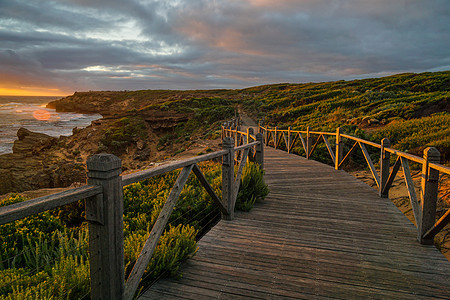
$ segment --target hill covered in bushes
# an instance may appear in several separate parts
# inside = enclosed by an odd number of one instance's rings
[[[381,78],[347,81],[299,84],[281,84],[256,87],[243,90],[249,94],[245,102],[245,108],[249,111],[257,112],[257,118],[265,117],[266,124],[283,128],[290,126],[294,129],[303,130],[309,125],[315,130],[334,132],[337,127],[342,127],[346,133],[367,138],[379,143],[382,137],[386,137],[390,139],[394,148],[419,154],[427,146],[435,146],[440,150],[444,161],[450,161],[450,71],[432,73],[410,74],[402,74]]]
[[[86,157],[96,153],[106,152],[115,154],[121,158],[124,171],[148,167],[153,163],[180,154],[192,155],[220,149],[220,124],[234,116],[238,108],[257,120],[264,117],[268,125],[303,130],[310,125],[314,130],[335,131],[336,127],[342,127],[345,133],[362,137],[379,143],[381,138],[388,137],[394,148],[419,155],[426,146],[438,147],[444,163],[450,161],[450,71],[440,72],[415,74],[409,73],[379,78],[347,81],[295,84],[274,84],[234,90],[194,90],[190,91],[162,90],[77,92],[70,96],[52,102],[47,105],[60,111],[99,113],[104,117],[86,128],[73,130],[73,135],[45,142],[37,141],[36,145],[20,141],[28,146],[22,152],[0,156],[0,194],[49,187],[65,187],[75,182],[84,182]],[[38,181],[35,175],[40,173]]]

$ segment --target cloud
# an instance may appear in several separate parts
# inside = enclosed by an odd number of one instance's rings
[[[415,0],[381,1],[361,0],[288,0],[282,1],[254,0],[170,0],[164,1],[128,0],[64,0],[59,1],[41,0],[32,1],[4,0],[0,2],[0,78],[15,86],[27,83],[62,87],[67,90],[112,89],[181,88],[186,89],[231,87],[235,88],[267,83],[317,81],[361,78],[379,74],[389,74],[412,71],[444,70],[450,65],[448,30],[450,23],[450,3],[446,0],[425,1]]]

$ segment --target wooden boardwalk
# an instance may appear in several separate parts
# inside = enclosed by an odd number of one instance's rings
[[[142,295],[140,299],[304,299],[336,298],[345,299],[425,299],[435,298],[450,299],[450,262],[432,246],[420,245],[416,240],[416,231],[412,223],[387,199],[379,198],[376,191],[343,171],[336,171],[331,167],[274,149],[265,147],[266,182],[270,185],[270,194],[263,203],[258,203],[250,213],[238,213],[233,221],[220,221],[199,243],[199,250],[195,257],[187,261],[182,268],[183,276],[181,280],[171,279],[160,280]]]

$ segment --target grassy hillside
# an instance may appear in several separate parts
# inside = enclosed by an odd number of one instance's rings
[[[241,91],[247,93],[245,104],[246,110],[255,112],[258,118],[265,116],[267,124],[284,128],[291,126],[295,129],[303,130],[310,125],[314,130],[335,131],[336,127],[343,127],[346,133],[365,137],[379,143],[382,137],[389,137],[394,147],[400,150],[410,150],[418,155],[425,146],[435,146],[441,151],[444,161],[449,161],[450,157],[450,71],[433,73],[411,74],[403,74],[380,78],[359,80],[301,84],[286,84],[270,85],[251,88]]]
[[[344,127],[344,132],[372,139],[377,142],[385,136],[391,139],[394,147],[419,153],[426,146],[436,146],[441,152],[446,162],[450,159],[449,125],[450,121],[450,71],[417,74],[409,73],[379,78],[359,80],[298,84],[281,84],[267,85],[238,90],[179,91],[159,90],[126,91],[118,92],[81,92],[49,104],[49,107],[67,111],[95,112],[111,118],[128,118],[126,126],[130,128],[135,136],[139,131],[144,138],[153,137],[140,129],[149,125],[156,133],[158,141],[158,151],[171,144],[176,144],[178,149],[188,140],[194,136],[205,138],[218,137],[213,134],[220,122],[232,116],[236,106],[240,106],[256,119],[264,117],[269,125],[285,128],[291,126],[295,129],[305,129],[308,125],[317,130],[335,131],[336,127]],[[139,139],[122,132],[123,122],[108,123],[109,130],[99,143],[101,151],[108,149],[118,153]],[[134,130],[130,124],[134,124],[138,130]]]

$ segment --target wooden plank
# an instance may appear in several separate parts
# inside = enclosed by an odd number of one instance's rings
[[[249,148],[248,148],[244,150],[244,153],[239,165],[239,167],[234,183],[234,197],[235,201],[237,199],[237,195],[239,191],[240,186],[240,182],[243,170],[247,162],[247,157],[249,152]]]
[[[205,189],[210,196],[214,202],[219,208],[222,213],[226,214],[228,212],[227,211],[222,201],[216,194],[203,174],[197,165],[195,164],[193,167],[193,171],[199,181]]]
[[[366,144],[374,147],[379,148],[381,149],[381,145],[376,143],[375,143],[362,139],[348,135],[344,134],[341,134],[341,137],[344,137],[348,139],[356,141],[361,144]],[[388,149],[387,147],[386,150]]]
[[[246,144],[240,145],[242,146],[235,147],[235,151],[239,151],[247,149],[255,146],[258,145],[259,142],[255,141],[257,142],[253,142]]]
[[[322,137],[325,143],[329,153],[332,159],[334,165],[335,163],[335,155],[325,135],[322,135]]]
[[[148,264],[160,238],[166,226],[174,207],[194,165],[190,165],[183,168],[178,177],[176,182],[173,187],[152,229],[134,266],[126,282],[125,286],[124,299],[131,299],[133,298],[143,274]]]
[[[448,224],[450,223],[450,209],[448,209],[441,218],[437,221],[435,225],[426,232],[424,236],[425,239],[431,239],[438,233]]]
[[[423,158],[407,153],[403,152],[390,148],[385,148],[385,151],[389,152],[396,155],[418,163],[423,164]]]
[[[392,170],[389,175],[388,179],[385,185],[382,190],[382,192],[383,194],[387,194],[390,188],[391,187],[397,173],[401,165],[401,158],[399,157],[397,157]]]
[[[288,140],[286,136],[285,132],[282,132],[283,138],[285,142],[286,148],[287,149],[289,149],[289,145]]]
[[[101,186],[103,192],[101,197],[97,196],[87,200],[86,211],[88,222],[89,246],[89,252],[96,255],[89,255],[90,281],[90,285],[91,289],[90,294],[93,299],[97,299],[104,298],[114,300],[122,299],[122,295],[124,291],[124,241],[123,234],[124,230],[123,225],[123,191],[120,174],[121,172],[121,161],[117,156],[110,154],[97,154],[88,158],[86,162],[87,172],[87,183],[89,184]]]
[[[378,187],[380,187],[380,179],[378,174],[375,168],[368,152],[364,144],[360,142],[359,143],[367,163],[369,167],[373,177]]]
[[[416,193],[409,166],[408,160],[404,157],[400,157],[406,185],[408,190],[408,193],[415,220],[416,220],[416,225],[420,219],[420,215],[421,215],[418,201]]]
[[[187,159],[163,165],[147,170],[145,170],[130,174],[122,176],[122,182],[123,186],[124,186],[162,174],[178,169],[198,163],[204,161],[210,160],[221,157],[227,153],[226,151],[222,150]]]
[[[182,269],[183,276],[180,280],[166,279],[155,284],[149,291],[154,298],[170,293],[173,298],[184,297],[192,290],[192,298],[207,298],[234,299],[255,297],[272,299],[385,298],[400,299],[423,298],[449,298],[450,292],[450,263],[434,248],[421,246],[416,240],[416,230],[407,218],[387,199],[380,199],[376,191],[342,171],[336,171],[331,167],[271,148],[265,148],[266,181],[269,185],[270,194],[263,202],[257,203],[250,213],[237,212],[234,221],[221,221],[198,242],[199,249],[195,257],[189,260]],[[195,292],[192,287],[202,289]]]
[[[319,135],[316,141],[311,149],[309,153],[309,157],[311,157],[312,154],[320,141],[321,137],[321,135]],[[310,133],[311,135],[311,132]]]
[[[298,134],[294,134],[293,137],[293,139],[291,140],[290,149],[289,147],[289,152],[291,152],[294,145],[298,138]],[[292,130],[291,133],[292,135]]]
[[[0,225],[1,225],[20,219],[59,207],[84,199],[98,195],[102,193],[102,189],[100,186],[90,185],[83,186],[46,196],[41,197],[2,207],[0,207]]]
[[[272,134],[273,141],[274,147],[276,150],[278,143],[278,135],[276,127]]]
[[[440,164],[434,163],[429,163],[429,167],[439,171],[445,174],[446,174],[450,175],[450,167],[445,166]]]
[[[298,133],[298,136],[300,139],[305,152],[306,154],[307,152],[306,148],[307,149],[306,143],[302,135],[300,134],[302,133]]]
[[[339,164],[339,167],[349,158],[351,154],[358,144],[358,142],[355,142],[351,149],[350,149],[346,155],[341,161]]]
[[[281,140],[280,131],[283,136],[284,134],[281,130],[277,130],[277,138],[276,141],[277,139],[276,148],[275,146],[276,150],[281,144],[282,138]]]

